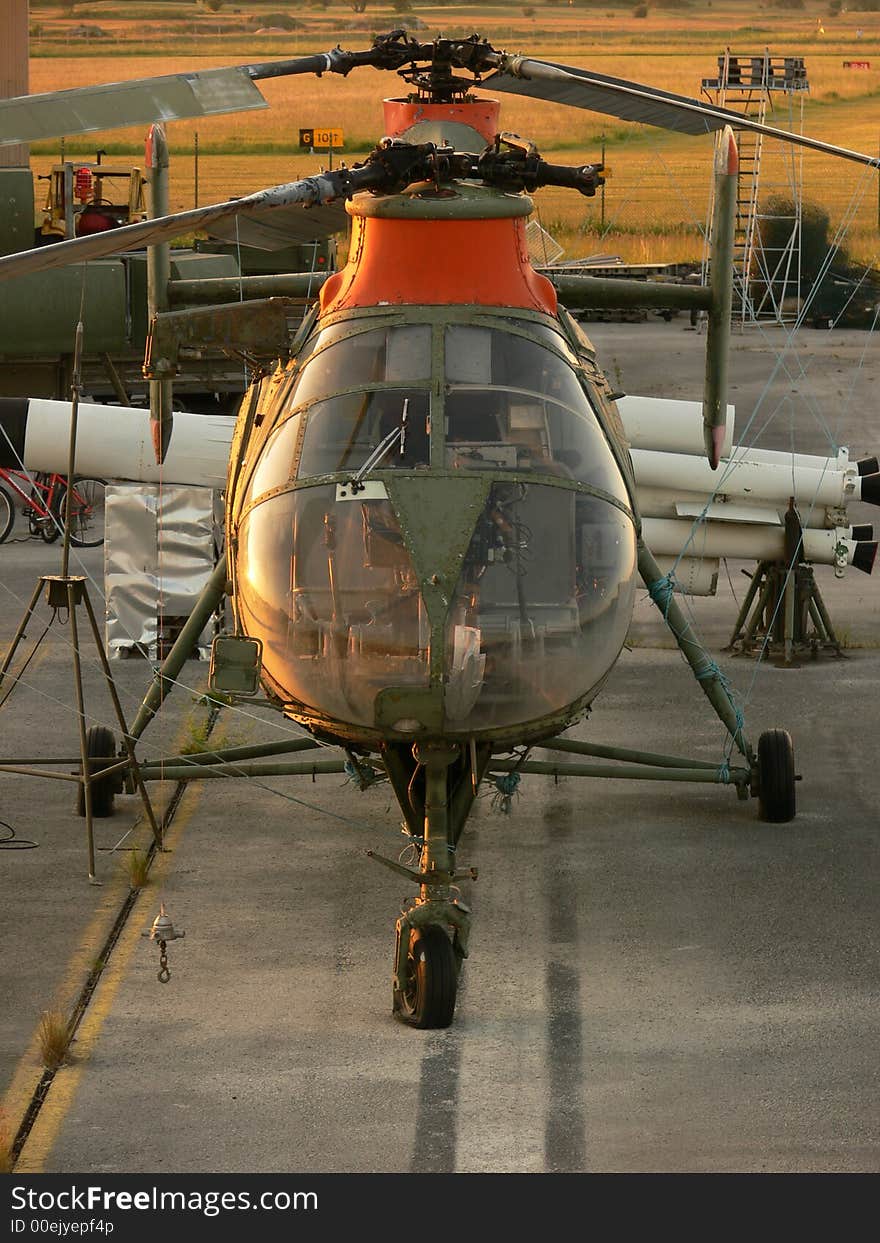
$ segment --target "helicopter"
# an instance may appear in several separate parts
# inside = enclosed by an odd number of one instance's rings
[[[124,742],[128,748],[158,711],[200,629],[225,593],[233,601],[234,633],[216,638],[209,687],[233,702],[258,690],[308,733],[306,740],[218,750],[198,765],[203,774],[268,771],[252,761],[331,744],[346,758],[272,765],[272,773],[346,772],[362,786],[387,778],[399,804],[412,863],[369,855],[418,889],[396,920],[392,988],[393,1013],[414,1028],[450,1025],[472,920],[458,883],[473,875],[457,852],[481,786],[490,782],[508,799],[522,774],[623,776],[729,785],[742,801],[755,796],[763,819],[784,823],[796,815],[792,737],[783,728],[765,731],[753,747],[725,678],[694,634],[642,532],[626,435],[596,352],[549,279],[532,268],[523,236],[535,189],[550,184],[593,196],[604,180],[601,162],[572,169],[544,162],[531,142],[499,130],[499,103],[474,92],[517,93],[695,134],[717,133],[711,285],[653,288],[650,283],[567,278],[565,297],[608,306],[673,305],[708,313],[703,439],[710,466],[718,468],[724,440],[737,152],[732,127],[748,128],[876,167],[877,159],[760,124],[710,104],[604,75],[499,51],[479,36],[423,43],[396,29],[367,48],[18,99],[0,105],[0,141],[21,143],[63,127],[66,133],[264,105],[254,82],[288,74],[344,75],[364,65],[400,74],[408,93],[385,102],[385,136],[363,162],[232,200],[0,258],[0,279],[109,255],[231,220],[288,219],[290,209],[344,201],[353,226],[348,263],[323,281],[319,297],[291,335],[284,299],[172,315],[190,345],[202,330],[264,356],[240,406],[228,463],[225,557],[153,684]],[[562,736],[587,714],[622,652],[640,582],[645,585],[728,735],[724,763],[611,748]],[[84,776],[96,815],[108,814],[123,779],[112,735],[92,733]],[[158,315],[144,369],[153,379],[172,373]],[[173,435],[170,413],[161,406],[151,410],[156,461],[162,463]],[[167,777],[194,775],[172,757],[162,762]],[[566,758],[532,759],[533,748]]]

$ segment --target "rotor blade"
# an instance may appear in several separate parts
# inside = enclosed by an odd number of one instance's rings
[[[269,251],[277,251],[298,243],[308,243],[325,239],[348,228],[349,218],[341,201],[302,210],[298,205],[287,209],[273,207],[260,211],[255,208],[245,217],[240,216],[216,222],[208,230],[210,236],[248,247]]]
[[[328,202],[348,192],[347,183],[355,179],[359,170],[327,173],[261,191],[246,197],[153,219],[27,251],[0,257],[0,281],[73,263],[111,256],[124,250],[170,240],[185,233],[203,229],[225,219],[254,212],[261,214],[272,208],[282,208],[295,203],[306,206]]]
[[[873,167],[880,167],[880,159],[815,139],[759,123],[728,109],[633,82],[580,69],[521,57],[503,56],[501,70],[483,79],[483,87],[564,104],[684,133],[695,134],[718,131],[727,123],[735,129],[751,131]]]
[[[114,83],[0,100],[0,146],[133,125],[257,109],[268,105],[253,81],[276,77],[329,72],[345,74],[357,65],[373,63],[379,53],[373,48],[363,52],[346,52],[338,47],[329,52],[304,57]]]
[[[207,70],[203,73],[174,75],[60,91],[41,95],[23,96],[0,101],[0,147],[16,143],[26,143],[59,136],[86,133],[136,124],[264,108],[268,105],[244,67]]]

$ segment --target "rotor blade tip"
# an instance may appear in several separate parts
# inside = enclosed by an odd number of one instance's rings
[[[719,465],[726,434],[726,425],[722,424],[721,426],[705,427],[705,444],[707,455],[711,469],[716,470]]]
[[[170,441],[172,427],[171,420],[154,419],[151,415],[150,426],[151,437],[156,465],[163,465],[165,460]]]
[[[722,137],[718,149],[716,164],[716,171],[726,175],[737,176],[739,169],[739,159],[737,142],[732,128],[727,124],[722,131]]]

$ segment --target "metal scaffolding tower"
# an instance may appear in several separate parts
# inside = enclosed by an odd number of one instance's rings
[[[735,244],[734,315],[744,325],[760,321],[787,322],[795,320],[801,308],[801,230],[803,191],[803,149],[784,142],[769,142],[762,135],[746,130],[737,130],[740,158]],[[803,103],[809,87],[803,57],[772,57],[768,49],[758,56],[733,55],[729,49],[718,57],[718,77],[702,79],[702,89],[716,104],[748,118],[799,133],[803,131]],[[703,268],[706,276],[712,239],[707,231]],[[766,161],[771,177],[761,176],[762,160]]]

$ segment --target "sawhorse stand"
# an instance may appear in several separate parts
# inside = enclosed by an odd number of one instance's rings
[[[795,667],[797,656],[807,652],[814,657],[822,650],[829,650],[842,657],[843,653],[816,582],[812,565],[801,561],[792,568],[784,562],[760,561],[740,610],[727,650],[737,654],[748,654],[762,649],[777,657],[779,664],[788,667]]]

